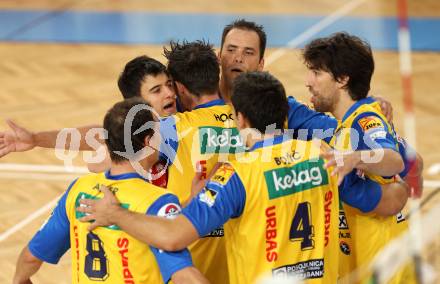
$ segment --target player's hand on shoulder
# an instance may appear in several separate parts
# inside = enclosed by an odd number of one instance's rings
[[[119,202],[113,193],[109,189],[108,187],[101,185],[100,190],[104,195],[101,199],[97,199],[93,200],[84,198],[85,199],[80,199],[80,205],[77,209],[77,211],[85,213],[87,215],[79,219],[82,222],[92,222],[89,227],[89,231],[101,226],[110,226],[116,223],[113,217],[118,210],[122,210]]]
[[[12,152],[21,152],[30,150],[34,148],[36,144],[33,133],[27,129],[20,126],[11,120],[5,120],[10,129],[0,133],[0,158]]]
[[[390,102],[384,98],[380,96],[373,96],[380,104],[382,113],[384,114],[389,123],[392,123],[393,119],[393,108]]]

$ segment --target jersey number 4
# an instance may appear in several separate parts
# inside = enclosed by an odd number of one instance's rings
[[[85,269],[84,271],[90,280],[98,281],[102,281],[106,280],[109,275],[108,272],[108,261],[105,252],[103,248],[102,242],[99,237],[95,234],[91,232],[87,234],[87,240],[86,249],[88,253],[85,258]]]
[[[301,241],[301,250],[309,250],[314,248],[314,242],[312,238],[314,235],[314,230],[313,226],[310,221],[311,219],[311,206],[309,202],[302,202],[304,203],[299,203],[291,224],[289,237],[291,241]]]

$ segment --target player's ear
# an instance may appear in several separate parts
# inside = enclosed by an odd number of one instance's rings
[[[217,60],[220,65],[221,62],[221,53],[222,49],[220,47],[220,49],[217,53]]]
[[[238,129],[240,130],[248,127],[247,119],[245,117],[241,112],[237,112],[239,113],[236,113],[236,124]]]
[[[149,135],[145,136],[144,141],[144,147],[151,147],[152,145],[151,146],[152,142],[151,144],[152,141],[151,136],[147,136]]]
[[[259,63],[258,66],[257,70],[259,71],[263,71],[264,67],[265,60],[263,59],[265,58],[262,58]]]
[[[344,75],[340,77],[336,80],[340,88],[345,88],[347,85],[349,80],[349,76]]]
[[[188,94],[188,90],[182,83],[175,81],[176,89],[177,89],[177,93],[181,95],[185,95]]]

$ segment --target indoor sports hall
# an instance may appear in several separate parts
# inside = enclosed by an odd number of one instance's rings
[[[304,82],[306,68],[301,59],[301,48],[312,39],[340,31],[347,31],[370,42],[374,53],[376,68],[373,77],[371,95],[384,97],[392,103],[394,114],[393,122],[399,134],[409,140],[424,158],[424,190],[420,199],[409,201],[405,212],[410,212],[410,222],[414,229],[380,257],[377,271],[379,280],[410,251],[420,269],[424,283],[440,283],[440,33],[440,0],[315,0],[303,1],[281,0],[225,0],[213,1],[191,0],[178,1],[140,0],[1,0],[0,6],[0,132],[8,129],[4,119],[10,119],[31,130],[49,130],[101,123],[106,110],[122,98],[118,90],[117,79],[126,62],[137,56],[145,54],[164,62],[163,47],[173,40],[191,40],[205,39],[219,48],[223,27],[236,19],[244,18],[263,25],[268,37],[264,69],[275,75],[284,84],[287,94],[309,104],[309,94]],[[12,153],[0,159],[0,264],[1,270],[0,283],[11,283],[17,258],[21,250],[48,217],[57,200],[76,177],[88,172],[84,160],[88,158],[86,153],[48,150],[39,148],[25,153]],[[70,254],[66,254],[57,266],[45,264],[33,279],[36,283],[71,283]]]

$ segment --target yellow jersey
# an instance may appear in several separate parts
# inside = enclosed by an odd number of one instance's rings
[[[360,270],[360,283],[368,283],[372,273],[365,268],[383,247],[402,232],[407,229],[408,225],[402,213],[395,216],[387,217],[378,216],[372,213],[365,213],[343,202],[340,213],[340,277],[344,277],[356,270]],[[338,123],[335,133],[329,144],[336,149],[344,151],[362,150],[380,148],[386,148],[399,151],[394,129],[381,112],[379,103],[371,98],[367,98],[356,102]],[[394,177],[384,177],[357,170],[356,175],[360,178],[367,178],[381,184],[394,182]],[[410,275],[403,271],[389,283],[402,283],[402,275]],[[411,283],[411,278],[407,278],[404,283]]]
[[[257,142],[251,150],[235,160],[221,166],[210,180],[202,191],[182,212],[192,223],[201,236],[214,227],[224,223],[228,265],[231,283],[254,283],[260,276],[268,274],[274,277],[283,277],[293,275],[305,279],[307,283],[335,283],[337,279],[338,255],[338,206],[339,202],[337,182],[323,166],[324,162],[319,156],[319,148],[311,142],[288,139],[282,135],[271,139]]]
[[[205,176],[212,170],[217,162],[224,162],[232,159],[234,153],[245,151],[242,140],[235,125],[232,115],[232,108],[219,99],[197,106],[193,111],[178,113],[161,121],[161,131],[164,141],[161,147],[162,158],[168,160],[168,182],[167,189],[176,194],[182,204],[188,203],[191,192],[192,181],[199,166]],[[224,240],[224,228],[219,227],[208,233],[189,247],[195,265],[208,279],[213,284],[223,284],[228,282],[228,276]]]
[[[34,237],[29,244],[29,248],[32,254],[41,260],[51,263],[57,263],[66,250],[71,248],[72,264],[72,283],[94,283],[98,281],[104,283],[165,283],[169,281],[173,273],[187,266],[192,266],[191,258],[187,250],[176,253],[168,253],[149,246],[132,237],[114,225],[107,227],[99,227],[90,232],[87,229],[89,223],[83,223],[77,220],[85,215],[77,210],[80,205],[79,201],[83,198],[99,199],[104,195],[99,191],[100,185],[108,186],[118,199],[122,207],[135,212],[172,218],[180,212],[180,206],[177,198],[165,190],[150,184],[136,173],[130,173],[119,175],[112,175],[108,172],[98,174],[91,174],[81,177],[71,184],[68,190],[60,200],[47,222]]]

